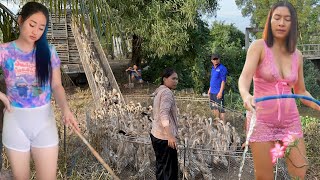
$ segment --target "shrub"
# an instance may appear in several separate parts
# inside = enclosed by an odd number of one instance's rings
[[[304,63],[304,77],[306,89],[315,97],[313,98],[320,99],[320,93],[319,95],[320,89],[320,85],[314,82],[317,80],[315,79],[320,77],[320,70],[316,68],[315,64],[314,64],[309,60],[305,60]]]
[[[311,177],[315,176],[314,172],[318,172],[320,168],[319,150],[320,144],[319,131],[320,133],[320,119],[319,119],[312,117],[304,116],[306,117],[301,117],[301,120],[303,128],[305,143],[307,152],[307,156],[310,157],[309,160],[310,168],[309,166],[308,172],[307,174],[311,175]]]

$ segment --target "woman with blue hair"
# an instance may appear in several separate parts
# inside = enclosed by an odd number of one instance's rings
[[[0,99],[4,103],[5,107],[2,140],[6,150],[14,177],[14,179],[30,179],[30,157],[32,157],[35,163],[36,173],[37,179],[44,179],[49,180],[56,179],[58,152],[58,136],[55,118],[50,103],[51,99],[51,95],[53,95],[62,112],[64,124],[73,126],[79,131],[78,124],[67,103],[64,89],[61,83],[60,60],[54,47],[48,44],[46,36],[48,30],[49,14],[48,9],[42,4],[35,2],[28,2],[22,8],[18,17],[18,21],[20,32],[18,39],[0,45],[0,65],[3,71],[7,89],[5,94],[0,91]]]

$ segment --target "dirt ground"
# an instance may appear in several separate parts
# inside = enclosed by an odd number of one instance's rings
[[[96,159],[89,150],[79,137],[68,129],[66,129],[66,139],[64,136],[64,127],[61,122],[61,113],[59,109],[56,105],[54,101],[52,101],[54,108],[59,134],[60,141],[58,165],[57,179],[93,179],[91,180],[100,179],[108,179],[109,176],[107,172]],[[68,102],[78,121],[82,130],[82,133],[86,139],[87,138],[86,125],[86,111],[91,104],[92,100],[90,89],[85,87],[83,88],[74,88],[66,89]],[[0,180],[8,180],[13,179],[8,160],[5,151],[2,155],[3,162],[2,163],[2,170],[0,174]],[[31,175],[31,179],[36,179],[35,176],[34,166],[35,165],[31,164],[32,171]]]
[[[95,158],[86,146],[75,133],[72,134],[67,128],[66,138],[64,138],[64,126],[60,123],[61,115],[60,110],[56,107],[54,100],[53,102],[59,131],[60,141],[60,146],[57,179],[109,179],[109,176],[107,172]],[[92,104],[92,99],[90,89],[86,87],[81,88],[77,87],[66,89],[68,101],[70,106],[79,122],[84,137],[88,137],[86,130],[86,113]],[[124,87],[120,87],[125,94],[148,94],[152,92],[155,87],[152,87],[147,84],[143,84],[134,89],[125,89]],[[2,170],[0,174],[0,180],[12,179],[10,167],[5,152],[2,156],[3,159]],[[307,115],[316,117],[320,119],[320,113],[310,110],[310,108],[301,108],[300,111],[301,115]],[[32,179],[36,179],[34,169],[31,173]],[[32,170],[34,168],[32,164]]]

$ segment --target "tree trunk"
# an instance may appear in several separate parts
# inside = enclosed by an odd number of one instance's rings
[[[141,46],[142,42],[142,38],[135,34],[133,35],[132,44],[132,54],[131,65],[135,65],[134,64],[138,66],[139,68],[141,64],[141,52],[142,48]]]

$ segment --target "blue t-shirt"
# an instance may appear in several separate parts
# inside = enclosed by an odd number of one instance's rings
[[[228,72],[226,67],[224,65],[220,64],[215,68],[213,65],[211,70],[210,87],[210,93],[214,94],[218,94],[220,90],[222,81],[226,82],[226,77]]]

